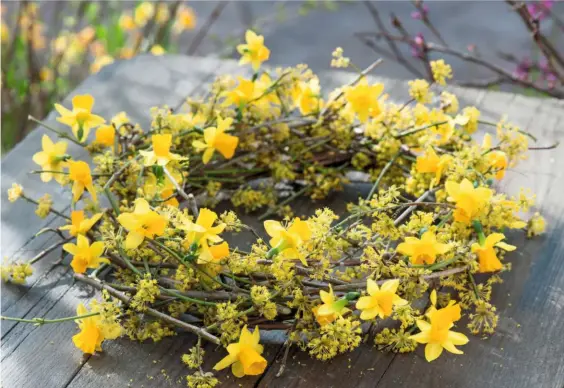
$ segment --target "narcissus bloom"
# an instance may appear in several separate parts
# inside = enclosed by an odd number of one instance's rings
[[[319,81],[316,77],[306,82],[302,82],[298,84],[294,93],[294,103],[300,110],[303,115],[308,115],[313,112],[317,112],[321,108],[320,89]]]
[[[275,249],[280,256],[288,258],[298,258],[305,265],[307,265],[305,258],[300,250],[300,247],[311,238],[312,233],[308,223],[296,217],[286,229],[280,222],[272,220],[268,220],[264,222],[264,227],[267,233],[271,238],[270,243],[271,247]]]
[[[240,64],[243,65],[250,62],[254,71],[258,70],[262,62],[268,60],[270,55],[270,51],[264,44],[264,38],[262,35],[258,35],[254,32],[250,30],[247,30],[245,36],[246,44],[241,44],[237,46],[237,50],[241,55]]]
[[[507,156],[503,151],[495,150],[491,150],[492,146],[492,138],[490,134],[486,134],[483,139],[482,148],[487,151],[484,156],[487,162],[487,167],[490,172],[495,172],[495,178],[499,180],[503,178],[505,174],[508,164],[508,160]]]
[[[91,129],[104,124],[105,120],[101,117],[92,113],[92,109],[94,104],[94,98],[90,95],[78,95],[72,98],[72,111],[59,104],[55,104],[55,108],[61,116],[57,118],[58,121],[70,127],[77,140],[82,141],[86,139]]]
[[[463,352],[456,348],[456,345],[465,345],[470,340],[463,334],[449,330],[453,326],[453,322],[460,319],[460,307],[457,305],[449,305],[430,314],[430,322],[423,320],[416,320],[417,326],[421,332],[409,338],[420,343],[426,344],[425,351],[425,359],[430,362],[439,357],[444,349],[455,354],[462,354]]]
[[[384,85],[380,83],[369,85],[365,77],[355,85],[346,87],[344,91],[344,95],[347,102],[345,109],[353,112],[357,114],[359,121],[366,122],[369,117],[377,117],[382,112],[379,100],[378,100],[384,89]]]
[[[434,173],[435,177],[431,183],[431,188],[440,182],[442,175],[452,160],[453,159],[451,155],[447,154],[442,155],[439,157],[436,153],[433,148],[429,148],[425,154],[416,158],[416,168],[417,172],[422,173]]]
[[[178,34],[185,30],[191,30],[195,28],[197,20],[196,16],[192,8],[187,6],[181,5],[177,13],[175,22],[173,26],[173,31]]]
[[[208,273],[213,276],[220,272],[222,267],[221,263],[222,259],[226,258],[229,254],[229,246],[227,242],[223,242],[216,245],[211,246],[207,249],[203,248],[197,260],[197,264],[205,265]]]
[[[212,243],[218,243],[222,241],[222,238],[218,235],[225,229],[226,225],[223,223],[213,226],[218,217],[216,213],[206,208],[201,208],[196,223],[189,223],[184,228],[188,233],[185,242],[186,249],[195,243],[202,246],[203,250],[208,249],[208,241]]]
[[[113,125],[105,125],[100,127],[96,131],[96,136],[95,143],[101,144],[105,146],[110,147],[114,146],[115,136],[116,131]]]
[[[152,142],[153,150],[149,151],[140,150],[139,152],[144,158],[144,164],[146,167],[151,166],[156,164],[160,166],[166,166],[170,161],[177,160],[182,160],[186,158],[170,152],[170,148],[172,144],[172,134],[158,134],[156,135],[152,135]]]
[[[71,224],[60,227],[59,229],[64,230],[68,230],[71,236],[77,236],[78,234],[85,235],[92,227],[102,216],[102,213],[95,214],[90,218],[85,219],[83,209],[78,211],[72,211],[71,216]]]
[[[517,248],[501,241],[506,237],[501,233],[493,233],[486,237],[482,245],[479,243],[474,243],[471,248],[473,252],[477,254],[479,259],[479,268],[480,272],[493,272],[502,269],[502,265],[496,254],[494,247],[500,248],[506,251],[512,251]]]
[[[323,303],[321,305],[317,306],[312,309],[318,323],[323,326],[334,321],[350,310],[346,307],[349,302],[346,298],[336,299],[331,285],[329,285],[329,293],[320,289],[320,298]]]
[[[246,79],[242,77],[238,76],[238,82],[237,86],[233,89],[226,92],[226,98],[225,102],[227,105],[232,104],[238,106],[243,106],[260,96],[260,92],[256,86],[255,81]]]
[[[437,255],[443,254],[447,252],[451,249],[450,245],[441,243],[438,242],[435,235],[432,231],[427,231],[422,235],[421,239],[414,237],[406,237],[404,242],[399,244],[396,249],[400,253],[410,257],[410,262],[415,265],[430,264],[435,263]]]
[[[371,279],[367,279],[367,290],[368,296],[360,297],[356,304],[356,308],[362,311],[360,317],[362,320],[369,320],[373,319],[377,316],[384,318],[389,316],[392,314],[393,306],[399,306],[406,305],[408,302],[400,297],[396,294],[399,283],[398,279],[389,280],[383,283],[381,289],[378,285],[377,282]]]
[[[239,342],[228,345],[227,350],[229,354],[214,366],[214,370],[221,370],[231,366],[232,372],[236,377],[242,377],[246,375],[259,375],[263,373],[267,365],[267,360],[260,355],[263,353],[263,346],[259,344],[260,338],[260,333],[257,326],[252,334],[245,325],[242,330],[240,335]]]
[[[94,315],[94,316],[82,318],[77,320],[80,332],[72,338],[73,342],[77,348],[88,354],[92,354],[96,351],[102,351],[101,345],[104,340],[117,338],[121,335],[122,329],[120,325],[116,322],[107,322],[99,315]],[[82,303],[77,308],[77,315],[82,316],[90,313]],[[99,311],[95,304],[92,308],[92,312],[96,312]]]
[[[77,244],[68,243],[63,245],[63,249],[74,256],[71,262],[71,266],[75,273],[84,273],[88,268],[93,269],[98,268],[103,263],[109,263],[108,259],[101,257],[104,251],[105,247],[104,243],[100,241],[99,242],[95,242],[90,245],[88,238],[80,234],[77,236]]]
[[[233,120],[232,118],[223,119],[219,116],[217,119],[217,127],[209,127],[204,130],[204,142],[196,140],[191,144],[199,151],[205,150],[202,159],[204,164],[208,164],[216,150],[222,154],[227,159],[231,159],[235,152],[239,139],[235,136],[224,133],[231,127]]]
[[[176,188],[173,182],[169,178],[167,174],[164,178],[164,181],[160,183],[155,175],[151,173],[149,173],[145,180],[145,183],[143,189],[146,198],[151,198],[154,200],[166,200],[162,203],[175,207],[178,207],[179,203],[174,195]],[[182,176],[179,171],[174,169],[169,172],[179,186],[182,182]]]
[[[473,184],[468,179],[464,179],[462,182],[458,183],[451,181],[447,181],[444,185],[449,196],[448,200],[456,203],[456,208],[454,212],[454,219],[459,222],[470,223],[474,218],[478,216],[489,201],[493,194],[491,189],[483,187],[474,188]]]
[[[72,161],[72,160],[68,162],[69,166],[69,178],[73,183],[72,189],[73,199],[73,203],[79,200],[85,189],[90,193],[94,202],[97,202],[97,197],[95,188],[94,188],[91,174],[89,165],[83,161]]]
[[[55,172],[56,173],[48,172],[40,173],[41,180],[44,182],[48,182],[53,178],[58,182],[62,184],[65,180],[65,175],[56,172],[62,172],[64,167],[66,166],[66,162],[64,161],[68,144],[64,141],[60,141],[54,144],[52,141],[47,135],[43,135],[42,140],[42,151],[38,152],[33,155],[33,161],[40,166],[42,170]]]
[[[151,239],[155,236],[159,236],[164,233],[167,222],[166,218],[150,208],[149,204],[144,198],[138,198],[135,202],[135,207],[133,213],[123,213],[118,216],[119,223],[129,231],[125,241],[125,249],[135,249],[143,242],[146,237]]]

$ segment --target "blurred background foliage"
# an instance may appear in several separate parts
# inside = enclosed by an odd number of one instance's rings
[[[466,86],[505,90],[537,96],[564,97],[564,41],[563,2],[554,0],[489,2],[357,1],[173,1],[23,1],[3,2],[1,31],[2,117],[1,149],[3,153],[22,140],[35,125],[26,119],[30,114],[42,120],[51,110],[54,103],[62,99],[89,75],[116,61],[129,59],[141,53],[156,55],[168,53],[236,58],[235,47],[249,27],[263,34],[272,51],[270,63],[283,65],[308,64],[316,72],[330,69],[330,52],[339,45],[362,67],[379,57],[386,59],[378,71],[379,75],[402,79],[429,78],[428,61],[444,57],[454,67],[455,83]]]

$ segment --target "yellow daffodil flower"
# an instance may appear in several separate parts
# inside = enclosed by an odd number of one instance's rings
[[[507,156],[504,151],[495,150],[491,150],[492,146],[492,138],[490,134],[486,134],[483,139],[482,148],[487,152],[484,156],[487,162],[487,166],[488,170],[492,168],[495,173],[495,178],[500,181],[505,175],[506,170],[508,165],[508,160]]]
[[[257,89],[254,81],[246,79],[240,76],[237,76],[238,82],[237,86],[233,89],[225,93],[226,98],[225,103],[227,106],[232,104],[238,107],[243,106],[260,96],[258,89]]]
[[[220,117],[217,118],[217,127],[209,127],[204,130],[204,142],[196,140],[191,144],[199,151],[205,150],[202,159],[204,164],[208,164],[216,150],[227,159],[231,159],[233,156],[237,147],[239,139],[235,136],[224,133],[231,127],[233,120],[232,118],[223,119]]]
[[[96,130],[96,136],[95,143],[101,144],[105,146],[110,147],[114,146],[115,136],[116,131],[113,125],[103,125]]]
[[[77,320],[80,332],[72,338],[73,342],[77,348],[88,354],[92,354],[97,351],[102,351],[101,345],[104,340],[118,338],[122,332],[121,326],[116,322],[107,322],[99,315],[94,315],[94,316],[82,318]],[[90,313],[82,303],[77,306],[77,315],[82,316]],[[92,304],[92,312],[98,312],[100,309],[97,304]]]
[[[300,250],[300,247],[311,238],[312,233],[308,223],[296,217],[286,229],[280,222],[272,220],[268,220],[264,222],[264,227],[267,233],[271,238],[270,243],[271,247],[276,251],[276,253],[286,258],[298,258],[304,265],[308,265],[303,254]]]
[[[405,305],[409,302],[403,299],[396,294],[399,283],[398,279],[385,281],[380,289],[377,282],[371,279],[367,279],[367,292],[369,296],[360,297],[356,304],[356,308],[362,311],[360,317],[362,320],[369,320],[373,319],[377,316],[383,318],[390,316],[392,314],[393,306],[400,306]]]
[[[267,365],[267,360],[260,355],[263,353],[263,346],[259,344],[260,338],[260,333],[257,326],[252,334],[245,325],[242,329],[238,343],[228,345],[227,350],[229,354],[214,366],[214,370],[221,370],[231,366],[233,375],[239,378],[248,375],[259,375],[263,373]]]
[[[165,54],[166,52],[166,50],[160,45],[155,45],[151,48],[150,53],[156,56],[160,56]]]
[[[440,183],[442,175],[447,168],[449,164],[453,159],[451,155],[447,154],[442,155],[439,157],[436,153],[433,148],[429,148],[425,155],[417,157],[416,162],[416,168],[417,172],[422,173],[435,173],[435,178],[431,182],[431,188]]]
[[[90,95],[78,95],[73,97],[72,102],[72,111],[59,104],[55,104],[55,108],[61,116],[57,118],[58,121],[69,126],[77,139],[81,142],[87,138],[91,129],[104,124],[105,120],[101,117],[92,113],[92,109],[94,104],[94,98]]]
[[[320,305],[313,308],[312,310],[318,323],[323,326],[332,322],[346,313],[350,311],[346,306],[347,306],[349,302],[346,298],[336,299],[331,285],[329,285],[329,293],[320,289],[320,298],[323,303]]]
[[[64,174],[60,174],[55,172],[63,172],[63,169],[66,165],[65,158],[68,144],[64,141],[60,141],[54,144],[52,141],[47,135],[43,135],[42,140],[42,151],[38,152],[33,155],[33,161],[40,166],[42,170],[49,171],[53,171],[56,173],[48,172],[40,173],[41,180],[44,182],[48,182],[54,178],[59,183],[63,184],[66,178]]]
[[[458,183],[451,181],[447,181],[444,185],[449,196],[448,200],[456,203],[456,208],[454,212],[454,220],[467,224],[471,222],[474,218],[478,216],[489,201],[493,194],[491,189],[483,187],[474,188],[473,184],[468,179],[464,179],[462,182]]]
[[[95,214],[90,218],[85,219],[83,209],[78,211],[72,211],[71,216],[71,224],[60,227],[59,229],[64,230],[68,230],[71,236],[84,235],[88,232],[97,221],[102,217],[103,213],[99,213]]]
[[[431,231],[427,231],[422,235],[421,239],[414,237],[406,237],[404,242],[399,244],[396,251],[410,257],[410,262],[415,265],[430,264],[435,263],[437,255],[443,254],[449,251],[451,248],[449,244],[438,243],[435,234]]]
[[[430,314],[430,322],[423,320],[416,320],[417,326],[421,332],[409,338],[425,345],[425,358],[429,363],[439,357],[444,349],[455,354],[460,354],[464,353],[455,347],[458,345],[465,345],[470,340],[463,334],[449,330],[453,326],[453,322],[460,319],[460,307],[454,303],[442,309],[437,310]]]
[[[254,32],[250,30],[247,30],[245,36],[246,44],[241,44],[237,46],[237,50],[241,55],[240,64],[243,65],[250,62],[254,71],[258,70],[262,62],[268,60],[270,55],[270,51],[264,44],[264,38],[262,35],[258,35]]]
[[[125,31],[129,31],[133,30],[137,27],[133,18],[130,14],[122,14],[119,19],[118,23],[120,28]]]
[[[182,228],[188,232],[185,242],[185,246],[188,250],[194,243],[200,245],[204,250],[208,249],[208,242],[214,243],[218,243],[222,241],[222,238],[218,235],[225,229],[226,224],[223,223],[213,226],[218,217],[216,213],[206,208],[201,208],[196,223],[190,223]]]
[[[313,78],[307,82],[302,82],[297,85],[294,94],[294,104],[299,108],[300,112],[304,115],[308,115],[313,112],[317,112],[321,108],[322,102],[320,98],[320,90],[319,79]]]
[[[197,260],[197,264],[204,265],[207,273],[213,276],[217,275],[221,271],[222,267],[221,260],[225,258],[229,255],[229,246],[227,242],[223,242],[219,244],[214,245],[202,250]]]
[[[75,273],[84,273],[88,268],[93,269],[98,268],[103,263],[109,263],[108,259],[100,257],[104,251],[105,247],[104,243],[100,241],[90,244],[88,238],[81,234],[79,234],[77,238],[77,244],[69,243],[63,245],[63,249],[74,256],[71,262],[71,266]]]
[[[94,202],[97,202],[97,198],[96,191],[94,187],[89,165],[83,161],[72,161],[72,160],[68,162],[69,166],[69,178],[73,183],[72,189],[73,199],[73,203],[79,200],[85,189],[90,193]]]
[[[140,150],[139,152],[144,158],[144,165],[148,167],[156,164],[160,166],[166,166],[170,161],[181,160],[186,159],[179,155],[170,152],[170,148],[172,144],[172,134],[158,134],[156,135],[152,135],[152,142],[153,150],[149,151]]]
[[[384,89],[384,85],[380,83],[369,85],[365,77],[355,85],[346,87],[344,91],[344,96],[347,102],[345,109],[354,112],[362,123],[367,121],[369,117],[373,118],[379,116],[382,111],[379,100],[378,100]]]
[[[181,5],[177,13],[175,22],[173,26],[173,32],[177,34],[181,33],[185,30],[191,30],[196,27],[197,19],[195,14],[192,8],[187,6]]]
[[[155,199],[156,200],[162,200],[167,199],[164,204],[175,207],[179,206],[178,200],[173,196],[176,189],[176,187],[167,175],[164,178],[164,183],[160,184],[159,185],[157,177],[153,174],[149,173],[146,179],[143,188],[144,193],[146,197]],[[182,175],[176,170],[169,171],[179,185],[182,183]]]
[[[139,27],[143,27],[153,16],[155,11],[155,7],[154,4],[148,1],[145,1],[137,6],[134,11],[134,20],[135,24]]]
[[[151,210],[148,202],[142,198],[138,198],[135,202],[135,207],[133,213],[123,213],[118,216],[119,223],[129,231],[125,241],[125,249],[135,249],[143,242],[145,238],[152,238],[163,234],[167,223],[167,219],[155,211]]]
[[[472,251],[478,255],[479,261],[479,272],[492,272],[502,270],[502,264],[496,254],[494,247],[500,248],[506,251],[512,251],[517,248],[501,241],[506,237],[501,233],[493,233],[485,238],[483,245],[479,243],[474,243],[471,247]]]

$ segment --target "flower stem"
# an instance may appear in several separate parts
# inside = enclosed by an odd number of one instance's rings
[[[87,314],[68,317],[55,319],[35,318],[29,319],[25,319],[12,317],[0,316],[0,320],[14,321],[24,323],[29,323],[34,324],[38,326],[45,324],[55,323],[59,323],[69,321],[86,318],[99,315],[99,312],[92,312]]]

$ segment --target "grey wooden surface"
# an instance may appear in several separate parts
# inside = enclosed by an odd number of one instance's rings
[[[276,379],[282,347],[274,343],[265,348],[270,367],[263,376],[235,379],[226,371],[218,375],[224,386],[323,387],[359,386],[368,387],[416,386],[441,387],[564,387],[564,252],[564,205],[561,198],[564,187],[564,160],[562,148],[552,152],[533,152],[529,160],[508,173],[500,188],[510,194],[517,194],[521,186],[530,187],[537,195],[537,205],[549,222],[548,234],[533,240],[525,240],[520,232],[510,238],[520,249],[508,256],[514,271],[504,275],[504,283],[494,290],[494,299],[501,316],[497,333],[486,341],[473,336],[462,357],[448,354],[429,364],[424,359],[422,349],[410,355],[382,354],[369,345],[325,363],[312,360],[305,354],[292,351],[285,374]],[[2,322],[1,366],[3,387],[135,387],[186,386],[183,377],[189,372],[182,364],[179,357],[194,344],[194,337],[185,333],[158,343],[134,343],[124,339],[104,343],[104,353],[85,357],[72,343],[71,338],[77,331],[73,322],[39,327],[11,322]],[[239,73],[243,71],[235,62],[177,56],[141,56],[130,61],[113,64],[84,82],[73,94],[90,93],[96,98],[95,112],[108,117],[123,110],[147,129],[149,107],[157,105],[176,105],[189,93],[204,89],[206,83],[218,72]],[[58,210],[67,211],[70,195],[53,184],[46,185],[26,172],[35,168],[30,156],[39,150],[43,129],[33,132],[2,160],[1,256],[29,258],[50,243],[49,235],[31,240],[32,234],[42,227],[59,225],[60,221],[52,218],[38,220],[32,206],[20,201],[14,204],[7,203],[6,191],[15,180],[34,198],[50,191]],[[34,274],[24,286],[2,285],[1,305],[2,315],[24,318],[41,317],[54,318],[72,315],[78,303],[95,295],[94,291],[80,284],[73,284],[71,271],[65,266],[52,265],[61,255],[57,250],[36,265]],[[455,88],[462,105],[472,104],[479,107],[486,119],[495,120],[506,112],[512,121],[535,134],[543,146],[564,139],[564,103],[553,100],[542,100],[502,93]],[[330,198],[326,205],[342,210],[346,202],[355,200],[362,188],[350,187],[345,193]],[[342,72],[320,74],[326,91],[351,79],[352,75]],[[404,81],[385,80],[386,92],[399,101],[406,100],[407,90]],[[207,369],[225,355],[223,350],[207,345]],[[237,241],[241,245],[248,243],[248,237],[240,236]],[[69,152],[81,158],[80,150],[70,147]],[[312,207],[303,200],[299,206],[304,209]],[[48,121],[57,126],[52,115]],[[70,105],[70,97],[64,103]]]

